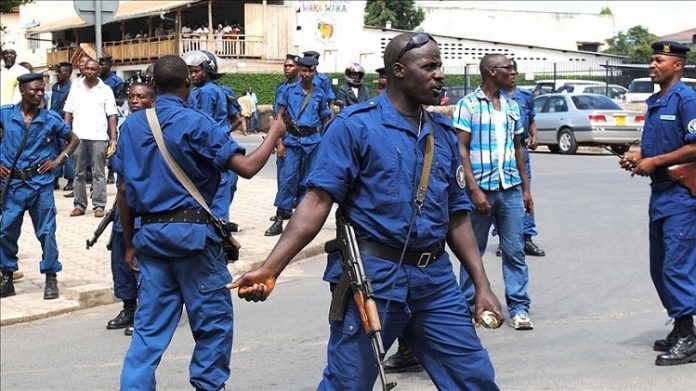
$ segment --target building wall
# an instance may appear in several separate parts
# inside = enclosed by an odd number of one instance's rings
[[[603,42],[614,36],[614,20],[612,15],[518,11],[509,10],[498,6],[496,2],[416,1],[417,5],[425,12],[425,19],[420,28],[431,33],[493,41],[524,44],[568,50],[577,50],[579,42]]]
[[[51,46],[51,34],[40,34],[31,37],[47,40],[47,41],[28,40],[25,36],[25,29],[20,28],[27,25],[34,19],[33,14],[27,11],[27,6],[21,6],[19,13],[14,13],[2,14],[2,24],[7,28],[0,38],[0,42],[3,44],[12,42],[17,48],[17,63],[24,62],[28,62],[38,71],[44,70],[46,65],[46,52]]]

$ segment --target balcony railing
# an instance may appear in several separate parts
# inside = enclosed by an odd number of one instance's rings
[[[212,42],[205,37],[200,37],[196,35],[182,35],[180,42],[180,48],[182,54],[191,50],[206,50],[222,58],[263,58],[264,43],[262,36],[254,36],[238,34],[239,35],[225,35],[221,37],[215,37]]]

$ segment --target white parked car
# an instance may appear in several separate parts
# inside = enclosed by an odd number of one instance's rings
[[[625,101],[627,103],[639,103],[644,102],[653,94],[659,91],[660,89],[659,85],[652,82],[649,77],[647,77],[634,79],[629,86]],[[682,78],[682,82],[689,86],[696,91],[696,79],[686,78]]]
[[[550,79],[548,80],[539,80],[535,82],[536,84],[532,91],[536,97],[537,96],[545,94],[552,93],[556,91],[563,86],[568,85],[604,85],[605,83],[601,82],[588,80],[570,79]]]
[[[622,103],[626,94],[629,90],[622,86],[614,84],[590,85],[578,85],[566,84],[557,90],[558,93],[581,93],[605,95],[617,103]]]

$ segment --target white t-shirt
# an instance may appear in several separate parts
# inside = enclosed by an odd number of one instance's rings
[[[505,180],[504,175],[503,175],[505,171],[503,167],[505,160],[504,158],[506,142],[506,122],[505,113],[499,110],[493,110],[493,121],[495,128],[495,134],[497,146],[496,152],[498,156],[497,163],[498,161],[498,171],[500,176],[500,180],[503,182],[504,186],[508,185]]]
[[[78,85],[78,88],[71,88],[65,103],[64,110],[66,112],[72,113],[73,117],[72,130],[81,140],[102,141],[109,141],[108,122],[107,117],[113,115],[117,115],[117,109],[113,93],[110,87],[100,80],[96,86],[89,88],[84,84],[84,79],[78,79],[73,83]]]

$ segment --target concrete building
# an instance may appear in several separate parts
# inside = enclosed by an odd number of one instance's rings
[[[52,46],[51,40],[52,36],[50,33],[25,35],[26,29],[33,26],[37,23],[31,16],[29,4],[21,7],[14,7],[11,12],[1,14],[0,22],[6,28],[0,35],[0,44],[13,43],[17,49],[17,63],[22,62],[28,62],[38,71],[46,70],[46,53]]]

